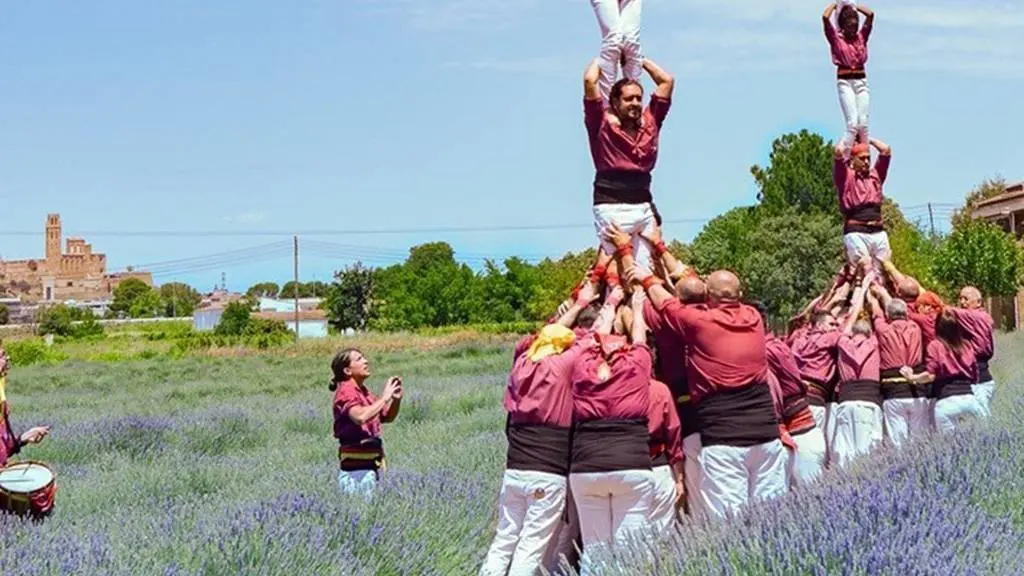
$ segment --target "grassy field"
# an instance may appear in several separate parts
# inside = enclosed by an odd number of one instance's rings
[[[336,444],[331,435],[329,365],[334,349],[350,341],[334,340],[266,353],[237,350],[175,358],[161,354],[137,361],[115,353],[118,362],[71,360],[17,367],[10,374],[8,392],[16,429],[52,423],[51,436],[18,457],[44,461],[57,469],[59,485],[55,515],[41,525],[0,517],[0,574],[312,574],[367,575],[474,574],[492,537],[505,446],[501,397],[510,360],[511,337],[454,333],[429,337],[381,336],[358,340],[373,362],[375,391],[391,373],[403,376],[407,393],[398,422],[384,427],[389,469],[377,498],[370,502],[340,495],[336,483]],[[998,382],[994,420],[942,440],[930,439],[900,453],[880,451],[843,476],[830,472],[822,486],[758,507],[740,522],[720,527],[687,525],[679,538],[637,546],[607,563],[609,574],[1019,574],[1024,570],[1024,336],[999,336],[994,372]],[[68,358],[100,358],[95,350],[113,346],[109,339],[95,344],[61,344]],[[146,347],[137,336],[115,345]]]

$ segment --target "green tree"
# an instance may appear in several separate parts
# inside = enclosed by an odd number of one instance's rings
[[[83,338],[103,334],[104,330],[90,310],[74,307],[61,303],[40,307],[37,313],[38,330],[40,334],[45,335],[49,334],[71,338]]]
[[[569,252],[558,259],[544,259],[534,267],[539,281],[528,306],[528,317],[532,319],[545,319],[554,314],[559,304],[567,298],[575,287],[581,282],[586,271],[593,266],[597,258],[597,248],[590,248],[578,253]]]
[[[966,195],[963,207],[955,211],[952,218],[952,223],[955,228],[972,219],[971,213],[978,202],[994,197],[1005,192],[1008,185],[1007,181],[1001,176],[997,176],[987,179],[973,189]]]
[[[164,303],[161,298],[159,293],[153,290],[149,290],[142,293],[134,299],[128,312],[131,318],[153,318],[161,316],[164,311]]]
[[[481,278],[475,284],[478,293],[473,300],[475,307],[472,322],[506,322],[532,320],[538,319],[529,307],[540,284],[540,278],[536,267],[517,257],[505,259],[503,269],[490,260],[485,261],[485,269]]]
[[[741,278],[745,285],[745,295],[764,300],[769,306],[773,314],[789,317],[795,313],[832,281],[844,261],[842,250],[842,225],[824,213],[802,213],[795,207],[764,218],[747,236],[750,245],[757,248],[749,252],[742,266]]]
[[[754,248],[750,235],[752,231],[759,227],[760,212],[757,206],[747,206],[734,208],[710,220],[695,238],[692,244],[692,265],[703,275],[719,269],[731,270],[742,278],[747,274],[746,264]]]
[[[788,133],[774,140],[768,167],[752,166],[750,171],[760,191],[758,197],[765,210],[772,213],[783,211],[790,207],[795,207],[802,211],[823,213],[834,219],[840,219],[837,194],[834,188],[832,173],[834,144],[818,134],[805,129],[797,133]]]
[[[196,307],[201,303],[202,297],[199,292],[187,284],[178,282],[171,282],[160,286],[159,292],[159,296],[162,303],[164,317],[184,317],[191,316]]]
[[[143,281],[136,278],[128,278],[118,284],[113,293],[113,301],[109,309],[115,314],[121,314],[128,315],[136,299],[147,293],[152,291],[151,287]]]
[[[886,198],[883,207],[883,216],[892,254],[892,261],[903,273],[911,276],[927,288],[940,294],[944,297],[949,296],[949,288],[941,283],[934,274],[935,261],[941,242],[941,238],[929,236],[918,222],[911,222],[907,220],[896,202]]]
[[[1022,263],[1020,250],[1012,235],[995,225],[978,220],[965,220],[951,233],[938,252],[935,264],[935,275],[948,286],[958,288],[968,284],[976,286],[986,295],[1009,295],[1016,294],[1021,283]]]
[[[247,303],[242,301],[235,301],[229,303],[225,308],[214,330],[215,335],[232,336],[240,336],[246,334],[252,320],[251,311]]]
[[[330,288],[330,284],[320,281],[312,281],[305,284],[305,289],[309,296],[309,297],[322,298],[326,297]]]
[[[252,297],[257,298],[261,297],[276,298],[281,290],[276,282],[260,282],[252,286],[247,290],[246,295]]]
[[[330,322],[336,329],[343,330],[350,328],[357,330],[364,330],[369,320],[374,293],[375,277],[375,271],[362,265],[360,261],[335,273],[335,280],[329,287],[322,306],[326,310]]]

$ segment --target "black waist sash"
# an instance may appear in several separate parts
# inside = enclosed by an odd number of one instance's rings
[[[884,227],[882,224],[882,213],[880,204],[869,204],[856,207],[845,214],[844,230],[844,234],[853,233],[874,233],[884,231]]]
[[[648,442],[649,437],[646,418],[631,420],[597,420],[574,423],[572,439],[570,473],[581,473],[608,472],[636,469],[649,470],[652,468]]]
[[[859,401],[870,402],[881,406],[883,401],[880,381],[868,380],[857,380],[855,381],[843,382],[839,387],[838,402]]]
[[[808,378],[801,378],[807,389],[807,401],[809,405],[814,406],[825,407],[829,403],[834,402],[835,390],[834,379],[828,383],[824,383],[814,379]]]
[[[701,425],[701,441],[703,446],[724,445],[739,447],[747,447],[763,444],[780,438],[779,423],[769,387],[761,382],[741,388],[720,390],[702,399],[696,409],[699,414]]]
[[[993,379],[989,366],[989,358],[978,358],[977,361],[978,379],[978,383],[986,383],[992,381]]]
[[[972,382],[965,379],[951,379],[942,381],[936,380],[933,384],[931,390],[931,397],[939,400],[955,396],[973,394]]]
[[[803,410],[809,407],[809,403],[806,394],[805,396],[793,397],[787,400],[784,400],[782,415],[784,420],[789,420],[798,414]]]
[[[506,429],[508,445],[506,468],[512,470],[518,470],[544,472],[564,476],[568,475],[569,465],[571,432],[571,428],[559,428],[540,425],[520,425],[510,423]]]
[[[682,439],[692,434],[699,433],[701,428],[699,415],[690,399],[688,383],[684,378],[675,382],[669,387],[675,396],[675,402],[677,411],[680,421]]]
[[[593,188],[593,205],[606,204],[640,204],[653,201],[650,190],[651,178],[651,173],[635,170],[606,170],[596,172]]]
[[[898,367],[890,369],[882,370],[881,375],[882,383],[882,394],[883,400],[898,399],[928,398],[931,386],[926,384],[912,384],[900,375]],[[912,368],[915,374],[919,374],[925,370],[924,365],[918,365]]]
[[[667,451],[661,451],[658,455],[654,456],[651,460],[651,467],[669,466],[669,461],[667,455]]]

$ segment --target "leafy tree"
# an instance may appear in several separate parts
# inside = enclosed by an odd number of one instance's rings
[[[10,321],[10,316],[9,309],[6,304],[0,304],[0,325],[7,325]]]
[[[145,294],[152,291],[151,287],[140,279],[134,278],[128,278],[118,284],[113,293],[113,301],[110,307],[111,313],[128,315],[136,299]]]
[[[330,284],[320,281],[312,281],[305,284],[305,290],[309,295],[309,297],[322,298],[326,297],[330,288]]]
[[[37,314],[38,330],[41,335],[49,334],[71,338],[83,338],[103,334],[104,330],[90,310],[69,306],[63,303],[59,303],[40,308]]]
[[[252,286],[247,290],[246,295],[252,297],[257,298],[261,297],[276,298],[281,290],[276,282],[260,282]]]
[[[340,330],[351,328],[357,330],[364,330],[369,320],[374,292],[375,278],[375,271],[363,266],[360,261],[335,273],[335,280],[328,288],[324,301],[321,306],[326,310],[330,323],[336,328]]]
[[[1012,235],[995,225],[978,220],[964,220],[951,234],[938,252],[935,264],[935,275],[947,285],[958,288],[968,284],[973,285],[987,295],[1011,295],[1017,293],[1023,270],[1021,252]]]
[[[245,335],[252,320],[251,311],[247,303],[240,301],[235,301],[229,303],[225,308],[214,330],[215,335],[234,336]]]
[[[745,265],[755,247],[751,244],[750,233],[759,226],[760,214],[758,207],[738,207],[714,218],[707,223],[692,243],[692,265],[704,275],[719,269],[731,270],[744,278],[746,271]]]
[[[842,250],[842,225],[824,213],[803,214],[795,207],[764,218],[750,233],[746,239],[754,247],[741,267],[741,279],[745,285],[745,295],[765,300],[773,313],[787,317],[795,313],[829,284],[844,262]]]
[[[159,295],[162,305],[163,310],[162,314],[166,317],[184,317],[191,316],[193,312],[202,300],[202,297],[199,292],[187,284],[178,282],[172,282],[160,286]]]
[[[765,210],[772,213],[783,211],[790,207],[795,207],[802,211],[823,213],[839,220],[838,198],[834,187],[832,175],[834,145],[818,134],[805,129],[797,133],[786,134],[773,141],[768,167],[752,166],[750,171],[760,191],[758,197]]]
[[[164,303],[161,298],[159,293],[153,290],[149,290],[142,293],[134,299],[128,312],[131,318],[151,318],[158,317],[164,313]]]
[[[486,261],[484,273],[476,284],[477,294],[474,300],[476,307],[472,318],[473,322],[502,322],[532,320],[536,319],[530,309],[530,304],[540,284],[540,277],[536,268],[520,258],[513,257],[505,261],[503,270],[490,260]]]
[[[949,296],[949,288],[941,283],[934,274],[935,261],[941,242],[941,238],[931,236],[925,232],[920,223],[907,220],[896,202],[886,198],[883,204],[883,214],[892,254],[892,262],[904,273],[913,277],[926,287],[945,297]]]
[[[964,206],[954,212],[952,219],[953,228],[957,227],[972,219],[971,213],[978,202],[994,197],[1005,192],[1008,186],[1007,182],[1001,175],[996,177],[987,179],[970,191],[965,198]]]
[[[535,266],[539,283],[532,296],[528,309],[527,317],[535,320],[548,318],[555,312],[559,304],[571,293],[575,286],[579,284],[587,270],[591,268],[597,259],[597,248],[589,248],[579,253],[567,253],[557,260],[545,259]]]
[[[428,326],[435,327],[468,323],[472,307],[469,300],[476,277],[468,266],[455,262],[453,249],[445,242],[435,242],[412,247],[405,263],[381,270],[378,279],[378,300],[370,325],[377,329],[394,330]]]

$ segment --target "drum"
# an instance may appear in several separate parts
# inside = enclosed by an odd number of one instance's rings
[[[0,509],[20,515],[45,516],[52,510],[56,493],[55,472],[48,466],[40,462],[32,461],[24,461],[10,464],[0,470]]]

